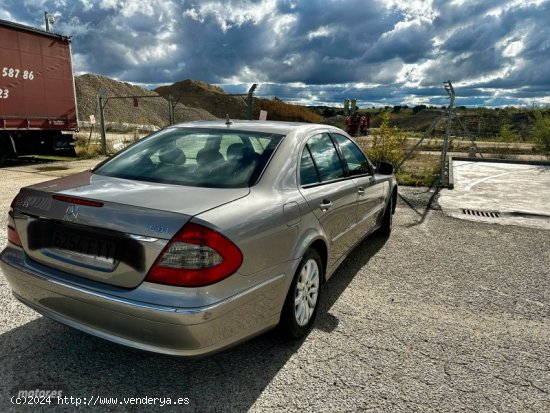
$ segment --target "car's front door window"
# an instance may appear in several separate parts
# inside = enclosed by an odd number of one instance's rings
[[[332,136],[336,141],[347,164],[350,175],[357,175],[370,174],[369,162],[363,152],[359,149],[355,143],[345,136],[338,134],[332,134]]]

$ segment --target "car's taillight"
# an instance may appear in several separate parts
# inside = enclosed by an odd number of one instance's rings
[[[185,287],[197,287],[209,285],[220,281],[234,273],[242,263],[242,253],[234,243],[218,232],[198,224],[188,223],[170,240],[149,272],[145,280],[150,282]]]
[[[12,202],[10,208],[8,212],[7,231],[8,241],[22,248],[22,243],[18,233],[15,226],[14,211],[14,206],[16,202],[17,196]]]
[[[8,241],[20,247],[22,247],[22,243],[20,238],[15,227],[8,225],[7,229]]]

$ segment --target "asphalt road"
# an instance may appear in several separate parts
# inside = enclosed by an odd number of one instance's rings
[[[131,350],[81,333],[39,316],[13,299],[3,277],[0,273],[0,411],[27,411],[34,410],[73,411],[75,405],[14,406],[9,399],[23,389],[60,390],[64,396],[100,402],[96,397],[117,399],[117,406],[80,407],[80,411],[149,410],[164,411],[310,411],[473,412],[550,412],[550,230],[512,226],[502,226],[454,219],[437,210],[425,210],[432,193],[424,189],[403,189],[397,208],[394,231],[389,239],[372,237],[360,245],[325,286],[316,327],[304,341],[286,342],[271,332],[222,353],[199,360],[178,359]],[[11,168],[0,170],[0,226],[6,228],[5,212],[17,187],[45,177]],[[123,397],[182,398],[183,405],[148,406],[124,405]],[[0,247],[5,245],[5,231],[1,232]]]

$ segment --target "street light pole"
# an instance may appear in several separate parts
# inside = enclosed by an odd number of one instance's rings
[[[50,25],[55,23],[55,16],[51,14],[49,14],[46,10],[44,13],[45,28],[48,33],[50,30]]]

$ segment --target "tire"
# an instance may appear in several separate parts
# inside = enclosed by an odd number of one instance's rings
[[[322,280],[324,279],[324,271],[322,261],[318,252],[313,249],[308,249],[305,254],[297,270],[291,285],[284,304],[281,316],[280,327],[285,336],[296,339],[305,336],[310,330],[315,320],[319,304],[320,293]]]
[[[7,157],[7,153],[5,148],[3,139],[0,136],[0,167],[2,167],[5,163]]]
[[[381,225],[377,232],[379,235],[387,237],[391,234],[393,221],[393,193],[389,198],[382,221]]]

